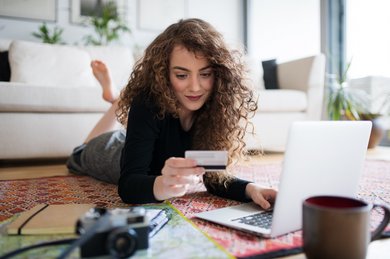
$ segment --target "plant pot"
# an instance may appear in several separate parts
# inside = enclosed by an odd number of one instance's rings
[[[380,142],[383,137],[385,132],[384,128],[379,119],[380,118],[376,118],[371,120],[372,122],[372,127],[368,145],[368,149],[375,148]]]

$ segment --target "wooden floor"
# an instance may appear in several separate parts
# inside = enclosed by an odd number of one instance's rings
[[[57,176],[64,176],[69,174],[69,173],[65,165],[65,159],[58,159],[54,160],[29,160],[7,161],[0,161],[0,180],[4,180],[27,179],[44,177]],[[251,156],[250,162],[243,162],[248,163],[264,164],[282,161],[283,157],[283,153],[266,153],[262,155]],[[369,149],[367,153],[367,159],[373,159],[386,160],[390,161],[390,147],[380,147],[380,146],[373,149]]]

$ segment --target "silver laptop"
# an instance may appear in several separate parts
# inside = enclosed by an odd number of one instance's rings
[[[355,197],[357,193],[359,180],[362,170],[371,129],[371,121],[304,121],[294,122],[290,128],[278,190],[278,194],[272,211],[264,211],[257,205],[253,203],[247,203],[236,206],[222,208],[196,214],[196,217],[220,224],[266,237],[275,237],[301,229],[302,203],[305,198],[316,195],[337,195],[351,197]]]

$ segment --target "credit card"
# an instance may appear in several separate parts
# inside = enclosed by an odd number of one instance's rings
[[[227,165],[228,157],[228,152],[226,151],[215,151],[191,150],[187,150],[189,151],[185,151],[185,158],[189,158],[193,159],[197,161],[197,166],[203,167],[208,171],[218,171],[225,170]]]

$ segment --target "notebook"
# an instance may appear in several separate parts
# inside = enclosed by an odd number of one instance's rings
[[[353,197],[357,194],[359,179],[361,175],[371,129],[371,122],[367,121],[303,121],[292,123],[289,133],[278,189],[278,194],[272,212],[262,210],[259,206],[253,203],[246,203],[195,214],[196,217],[265,237],[276,237],[302,228],[302,203],[305,198],[317,195],[335,195]],[[255,223],[259,213],[269,214],[272,218],[268,222],[268,227]]]
[[[74,234],[75,232],[76,221],[91,208],[96,206],[93,204],[54,204],[50,205],[46,204],[39,204],[31,209],[21,213],[16,219],[7,226],[7,233],[10,235],[36,235],[59,234]]]
[[[76,234],[76,224],[77,220],[90,210],[97,206],[93,204],[38,204],[30,210],[23,212],[13,221],[6,227],[8,235],[39,235],[62,234]],[[146,207],[146,212],[145,216],[149,219],[149,237],[153,237],[169,220],[170,216],[167,210],[163,209]]]

